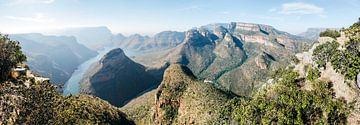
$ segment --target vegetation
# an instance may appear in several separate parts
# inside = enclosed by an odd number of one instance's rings
[[[26,60],[26,56],[22,53],[21,48],[18,41],[9,40],[11,39],[6,35],[4,35],[0,34],[0,75],[0,82],[1,82],[5,80],[9,77],[9,73],[13,67],[14,68],[17,64],[21,63]]]
[[[7,36],[0,35],[0,70],[1,75],[0,90],[0,124],[32,124],[36,125],[49,124],[133,124],[133,122],[126,119],[126,115],[121,112],[118,108],[112,106],[108,103],[94,97],[81,95],[79,96],[71,96],[65,97],[58,93],[56,86],[45,81],[36,81],[34,77],[26,76],[21,76],[16,79],[7,79],[9,71],[18,64],[26,60],[26,56],[22,53],[18,42],[10,40]]]
[[[316,68],[312,68],[311,66],[308,66],[307,70],[307,74],[306,79],[312,81],[313,81],[319,78],[320,76],[320,70],[319,72],[318,68],[314,67]]]
[[[313,90],[304,90],[299,87],[299,85],[302,81],[298,74],[290,69],[288,70],[281,69],[283,70],[277,71],[278,76],[274,85],[268,88],[261,90],[250,99],[242,102],[240,106],[235,111],[235,119],[241,124],[346,124],[349,111],[349,107],[345,101],[341,99],[337,99],[332,95],[334,94],[331,88],[331,83],[320,81],[316,81],[312,82]]]
[[[126,119],[126,115],[121,112],[120,110],[101,100],[94,97],[81,95],[79,96],[71,96],[65,97],[58,93],[56,87],[50,83],[34,81],[34,78],[23,78],[13,82],[7,81],[0,85],[0,110],[0,120],[0,124],[133,124],[132,122]]]
[[[314,51],[313,58],[317,64],[321,67],[325,67],[326,62],[331,62],[332,65],[336,71],[344,75],[345,75],[346,78],[351,80],[355,80],[356,76],[360,73],[360,23],[356,23],[350,27],[346,29],[344,29],[346,36],[350,40],[344,42],[346,43],[340,47],[343,49],[336,49],[339,48],[339,43],[335,41],[326,43],[318,46]]]
[[[326,31],[320,33],[320,37],[330,37],[336,39],[336,38],[341,36],[340,32],[339,32],[335,30],[331,30],[327,29]]]
[[[313,53],[313,60],[318,64],[319,68],[322,67],[326,68],[325,67],[327,62],[331,62],[330,61],[333,55],[339,46],[339,43],[335,41],[331,42],[327,42],[316,47]]]

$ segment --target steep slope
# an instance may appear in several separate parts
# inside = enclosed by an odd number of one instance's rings
[[[20,41],[22,48],[26,55],[27,55],[28,59],[27,63],[32,70],[46,77],[51,78],[53,83],[65,83],[69,79],[71,75],[77,67],[79,65],[92,57],[96,56],[97,52],[93,51],[78,43],[74,37],[58,36],[47,36],[40,34],[15,34],[10,36],[12,39]]]
[[[125,125],[134,123],[126,118],[127,116],[117,108],[98,98],[86,95],[72,96],[65,97],[58,93],[55,86],[45,81],[35,80],[41,77],[22,76],[21,78],[7,81],[0,83],[0,124],[123,124]]]
[[[207,25],[197,29],[193,29],[186,32],[184,41],[175,47],[165,51],[151,52],[135,57],[134,60],[142,64],[149,66],[170,63],[178,63],[183,64],[190,68],[198,78],[214,84],[219,87],[225,90],[229,90],[239,95],[248,95],[266,82],[266,75],[269,75],[270,71],[277,68],[288,65],[292,62],[291,58],[298,52],[305,50],[311,45],[312,41],[301,37],[277,30],[271,26],[259,24],[241,23],[230,23],[228,24],[215,24]]]
[[[359,109],[360,103],[360,97],[359,99],[360,90],[356,83],[356,75],[360,75],[360,69],[359,71],[360,64],[359,62],[360,58],[359,54],[360,50],[359,46],[360,28],[359,22],[352,26],[341,31],[341,36],[336,38],[326,37],[320,37],[318,40],[319,42],[315,44],[308,52],[300,53],[296,55],[299,59],[299,63],[295,67],[295,71],[299,72],[300,76],[312,78],[308,76],[314,76],[314,73],[310,74],[308,67],[314,66],[318,72],[316,75],[318,79],[332,83],[332,89],[334,93],[334,97],[339,99],[343,99],[347,102],[354,106],[349,114],[350,114],[347,120],[348,124],[360,124],[360,113]],[[305,89],[313,89],[309,85],[305,84]]]
[[[156,72],[152,70],[147,71],[145,67],[139,64],[134,62],[129,58],[125,54],[121,49],[114,49],[109,52],[97,63],[92,66],[85,77],[81,82],[81,93],[88,93],[96,96],[108,101],[112,104],[117,106],[121,106],[130,100],[149,89],[156,87],[161,79],[161,77],[155,77],[150,73],[151,71]]]
[[[0,35],[0,49],[2,53],[1,60],[1,70],[0,93],[0,125],[27,124],[37,125],[50,124],[119,124],[130,125],[134,124],[133,121],[126,119],[127,116],[117,108],[104,101],[94,97],[82,95],[76,96],[63,96],[58,92],[59,88],[55,85],[49,83],[50,80],[32,73],[29,69],[22,61],[26,61],[26,57],[22,52],[19,42],[12,40],[7,36]]]
[[[227,108],[227,104],[232,97],[213,87],[211,84],[202,82],[197,80],[190,70],[190,69],[182,65],[176,64],[170,66],[165,72],[163,80],[158,88],[132,101],[122,108],[130,117],[134,119],[137,124],[224,124],[223,122],[228,123],[227,119],[229,114],[224,114],[223,109]]]

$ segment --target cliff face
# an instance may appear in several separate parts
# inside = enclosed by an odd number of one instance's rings
[[[81,81],[81,88],[83,93],[88,93],[96,96],[108,101],[112,104],[117,106],[121,106],[125,104],[130,100],[149,89],[156,87],[161,79],[162,78],[156,78],[149,73],[144,66],[134,62],[126,56],[124,52],[120,49],[114,49],[108,53],[97,63],[93,65],[93,68],[90,68],[85,78]]]
[[[264,83],[271,70],[290,64],[292,60],[290,58],[298,52],[305,51],[311,44],[313,42],[308,39],[277,30],[271,26],[259,24],[241,23],[231,23],[227,24],[212,24],[204,26],[186,31],[184,41],[175,47],[165,51],[151,52],[135,57],[136,62],[149,66],[171,63],[179,63],[185,65],[191,69],[197,78],[210,81],[220,88],[225,90],[229,90],[239,95],[246,96],[250,95],[250,94]],[[266,53],[266,57],[262,57],[264,53]]]
[[[176,64],[170,66],[165,72],[163,80],[158,88],[130,102],[125,106],[123,108],[125,112],[139,124],[223,124],[223,122],[228,123],[229,114],[224,114],[223,109],[227,108],[227,104],[231,97],[232,96],[228,95],[217,89],[210,84],[197,80],[190,70],[190,69],[185,66]]]

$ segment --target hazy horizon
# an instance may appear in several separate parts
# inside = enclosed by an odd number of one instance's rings
[[[127,1],[119,1],[111,0],[107,1],[61,0],[5,0],[0,2],[0,6],[4,9],[0,16],[0,33],[24,33],[37,32],[42,33],[54,30],[78,27],[90,27],[107,26],[114,34],[119,33],[126,35],[138,34],[151,36],[162,31],[185,31],[194,27],[215,23],[244,22],[270,25],[280,30],[295,34],[303,32],[310,28],[337,28],[346,27],[356,21],[360,10],[360,0],[334,0],[328,1],[320,0],[312,1],[308,0],[292,1],[287,0],[275,1],[251,1],[245,0],[237,1],[233,0],[224,2],[215,0],[207,1],[202,0],[194,1],[189,0],[171,1],[158,0],[152,1],[140,0],[135,2]]]

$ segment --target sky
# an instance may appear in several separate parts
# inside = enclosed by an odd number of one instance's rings
[[[107,26],[113,33],[121,33],[127,35],[137,33],[145,35],[152,35],[159,32],[167,30],[178,31],[185,31],[191,28],[213,23],[243,22],[265,24],[270,25],[280,30],[295,34],[303,32],[308,28],[316,27],[336,28],[347,27],[356,21],[360,16],[360,0],[0,0],[0,33],[14,33],[43,32],[56,29],[61,29],[73,27]]]

